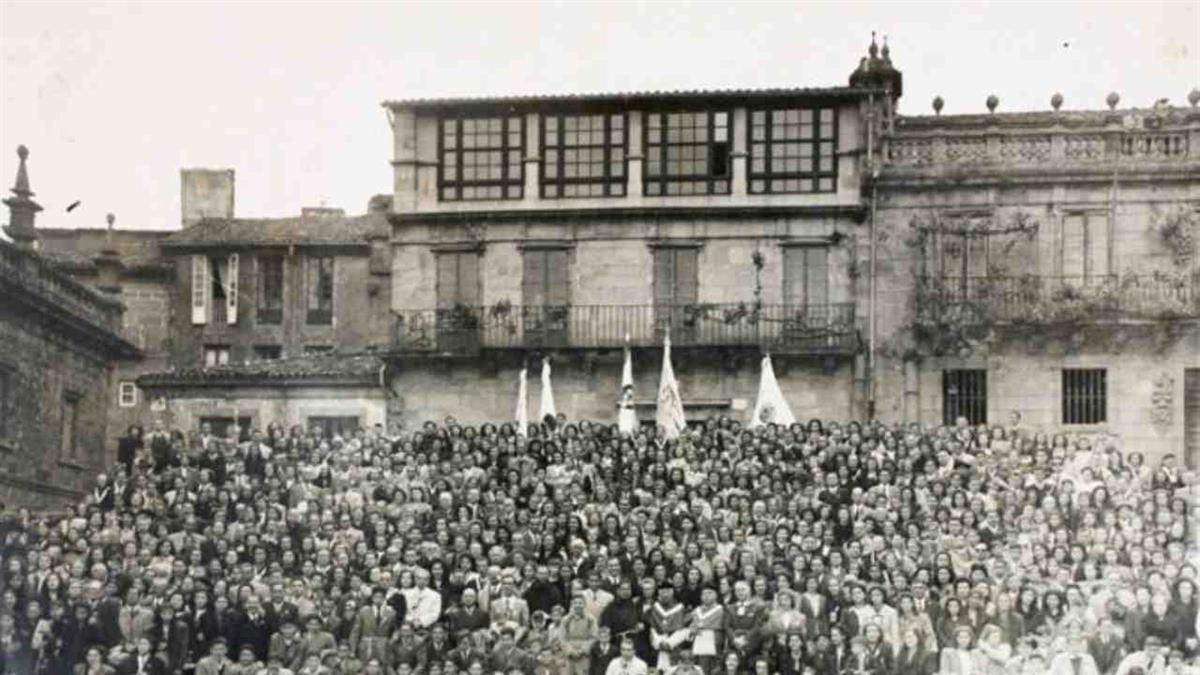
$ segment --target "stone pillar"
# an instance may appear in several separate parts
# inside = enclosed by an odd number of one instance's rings
[[[112,239],[112,232],[115,219],[114,213],[107,215],[108,229],[105,246],[94,259],[94,263],[97,269],[98,277],[96,287],[101,291],[110,295],[119,296],[121,292],[120,275],[122,264],[116,247]]]
[[[394,147],[392,164],[394,171],[393,211],[400,213],[417,211],[418,202],[418,169],[416,119],[415,112],[411,109],[398,109],[392,108],[390,118],[393,134]]]
[[[9,225],[5,227],[5,231],[17,247],[26,250],[34,250],[38,237],[35,225],[36,214],[43,208],[33,200],[28,177],[26,162],[29,152],[25,145],[20,145],[17,149],[19,164],[14,184],[10,191],[15,195],[2,201],[10,210]]]

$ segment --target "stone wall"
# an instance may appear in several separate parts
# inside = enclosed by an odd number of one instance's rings
[[[127,339],[143,351],[141,360],[118,362],[114,374],[108,413],[109,419],[107,445],[114,453],[117,441],[131,425],[148,426],[153,416],[152,401],[143,391],[137,391],[134,406],[122,406],[119,394],[121,382],[134,382],[140,375],[169,370],[172,282],[132,279],[122,279],[120,299],[125,306],[123,317],[123,331]]]
[[[76,339],[67,338],[37,316],[17,311],[12,305],[0,302],[0,367],[9,372],[13,388],[9,409],[12,428],[8,436],[0,440],[0,500],[8,504],[42,509],[76,500],[115,455],[105,445],[109,399],[112,384],[111,369],[104,357]],[[77,398],[76,451],[75,456],[63,455],[62,448],[64,398],[69,395]]]
[[[381,388],[366,386],[334,387],[330,386],[259,386],[232,388],[209,387],[179,388],[173,389],[169,398],[163,399],[163,406],[155,413],[168,427],[186,430],[198,429],[202,417],[250,417],[252,427],[264,431],[269,424],[277,423],[289,428],[294,425],[305,425],[309,416],[357,416],[364,428],[386,422],[387,395]]]
[[[449,414],[466,423],[513,421],[516,412],[520,357],[500,357],[469,361],[437,360],[426,361],[406,360],[389,369],[392,395],[390,422],[402,421],[411,428],[427,420],[441,420]],[[710,415],[729,415],[744,422],[749,419],[757,393],[759,376],[759,356],[702,349],[675,349],[672,362],[689,419],[703,419]],[[582,354],[556,354],[552,360],[552,387],[558,411],[572,420],[586,419],[615,422],[623,354],[619,349]],[[847,419],[851,414],[853,391],[853,369],[851,363],[774,357],[774,365],[780,385],[797,418]],[[632,355],[639,414],[643,420],[653,420],[655,402],[661,371],[661,349],[635,349]],[[527,383],[528,411],[531,421],[538,415],[541,394],[540,363],[530,363]]]

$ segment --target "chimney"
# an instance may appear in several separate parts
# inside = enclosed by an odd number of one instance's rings
[[[183,227],[188,227],[206,218],[229,219],[234,218],[234,192],[235,178],[233,169],[182,169],[181,174],[182,183],[181,200],[181,218]]]
[[[36,213],[42,210],[41,206],[32,200],[33,193],[30,188],[26,165],[29,150],[21,144],[17,149],[19,165],[14,185],[11,190],[14,196],[4,199],[3,203],[10,209],[10,223],[3,229],[19,248],[29,251],[33,251],[38,237],[35,225]]]
[[[98,272],[97,288],[102,292],[113,295],[120,295],[121,291],[120,276],[122,265],[117,248],[113,240],[113,232],[115,220],[115,214],[109,213],[106,218],[107,222],[107,229],[105,243],[99,254],[93,260]]]

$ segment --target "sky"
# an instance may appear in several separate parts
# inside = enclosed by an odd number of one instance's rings
[[[1200,85],[1200,0],[1113,2],[852,2],[632,2],[268,2],[111,2],[0,0],[0,179],[9,187],[17,166],[16,145],[28,145],[31,184],[45,210],[37,222],[45,227],[103,227],[106,212],[116,214],[118,229],[178,229],[180,172],[183,167],[232,168],[236,173],[236,216],[247,217],[289,216],[319,204],[362,213],[371,195],[391,190],[391,138],[381,101],[399,98],[704,88],[843,85],[876,32],[887,34],[894,63],[905,75],[901,114],[927,114],[935,94],[945,98],[944,114],[984,112],[987,95],[998,95],[1001,111],[1047,109],[1053,92],[1065,95],[1064,109],[1101,109],[1109,91],[1119,92],[1123,106],[1148,107],[1161,97],[1184,106],[1189,90]]]

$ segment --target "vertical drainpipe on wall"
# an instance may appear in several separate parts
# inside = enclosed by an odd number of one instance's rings
[[[868,333],[867,384],[867,418],[874,421],[876,409],[875,387],[876,379],[876,308],[877,272],[876,263],[877,259],[876,232],[876,187],[877,171],[875,166],[873,140],[875,114],[874,101],[874,94],[870,92],[868,100],[867,139],[867,168],[870,173],[871,185],[869,235],[870,239],[869,264]]]

